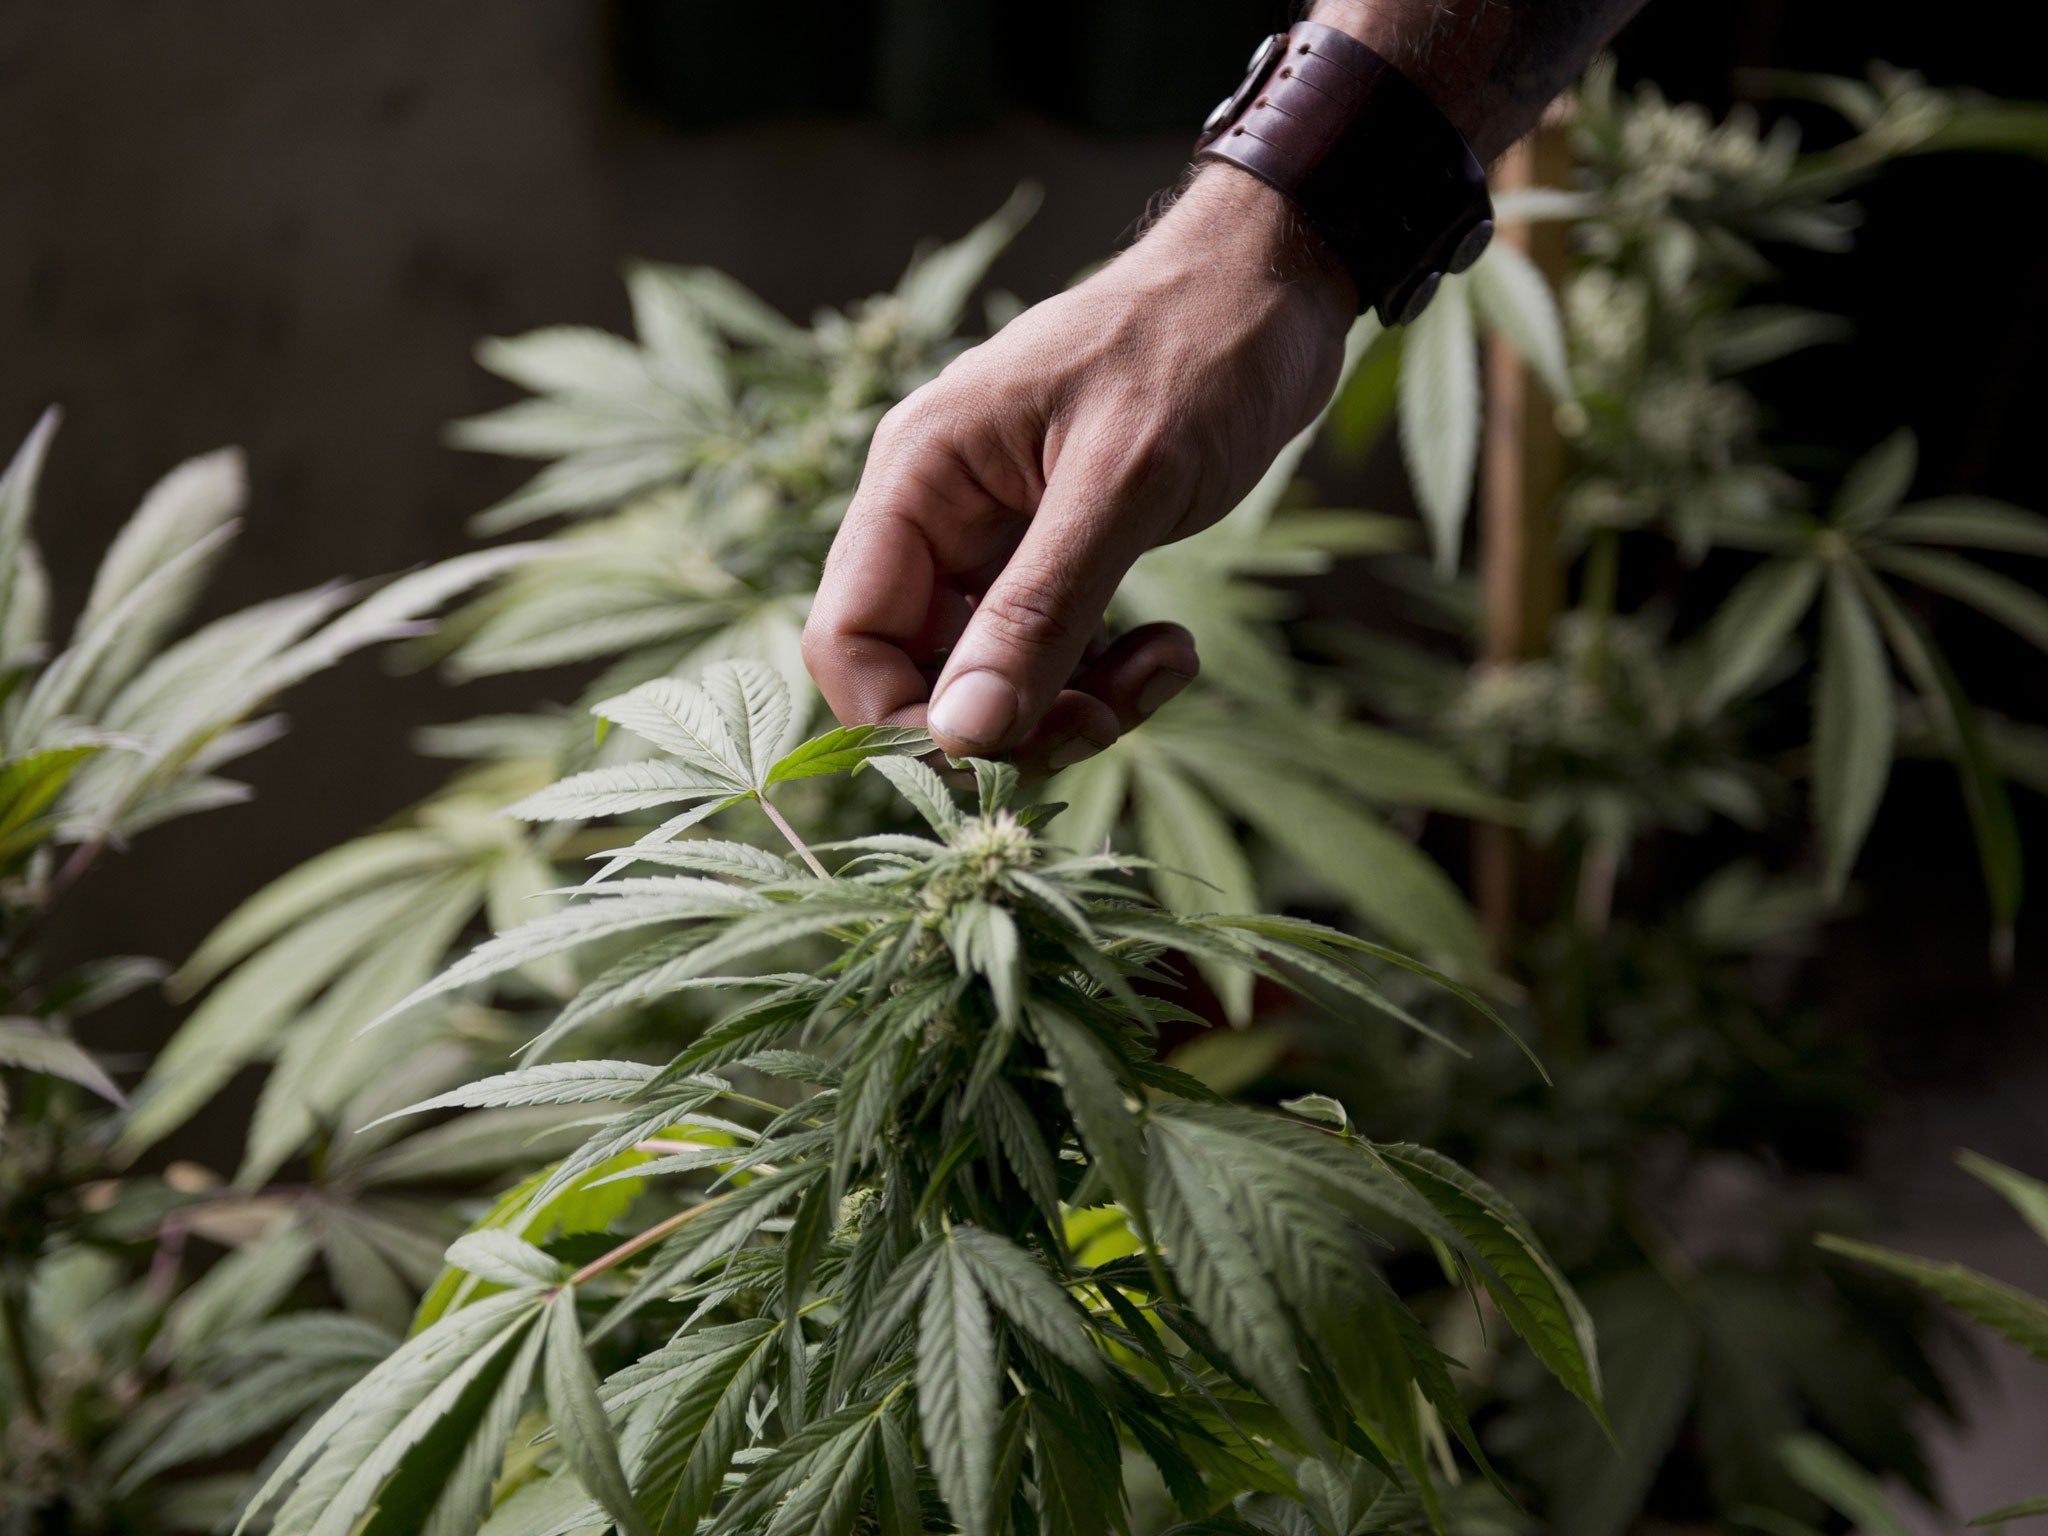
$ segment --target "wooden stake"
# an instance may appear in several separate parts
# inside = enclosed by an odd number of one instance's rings
[[[1484,353],[1485,421],[1480,482],[1481,667],[1499,667],[1545,653],[1563,594],[1553,509],[1566,472],[1565,445],[1553,422],[1551,399],[1511,346],[1498,335],[1487,338]],[[1476,902],[1489,943],[1498,958],[1516,922],[1524,851],[1513,829],[1482,822],[1475,827],[1473,874]],[[1564,184],[1572,166],[1564,120],[1555,108],[1532,134],[1507,151],[1491,178],[1497,192]],[[1561,225],[1510,225],[1498,236],[1529,256],[1553,283],[1565,272],[1568,253]]]

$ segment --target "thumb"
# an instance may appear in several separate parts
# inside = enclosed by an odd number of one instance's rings
[[[937,745],[955,755],[993,755],[1008,750],[1029,734],[1075,674],[1122,577],[1150,542],[1141,530],[1151,519],[1130,515],[1102,477],[1070,473],[1066,481],[1090,487],[1078,493],[1064,489],[1054,477],[1020,544],[976,607],[935,688],[927,722]]]

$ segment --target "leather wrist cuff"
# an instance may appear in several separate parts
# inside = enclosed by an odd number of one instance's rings
[[[1304,22],[1262,44],[1242,85],[1213,112],[1196,147],[1196,160],[1232,163],[1282,192],[1299,206],[1351,273],[1359,290],[1361,311],[1372,307],[1388,325],[1409,323],[1422,312],[1445,272],[1462,272],[1481,255],[1494,230],[1484,172],[1462,136],[1426,95],[1377,52],[1336,28]]]

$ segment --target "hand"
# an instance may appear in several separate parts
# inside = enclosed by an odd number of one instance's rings
[[[1335,386],[1356,297],[1348,277],[1280,195],[1231,167],[1211,167],[1131,250],[1073,289],[1031,309],[898,405],[881,421],[856,495],[834,544],[804,638],[805,662],[842,723],[927,724],[938,745],[953,755],[1009,755],[1028,768],[1054,772],[1109,745],[1186,685],[1199,667],[1190,635],[1177,624],[1147,625],[1108,643],[1101,627],[1111,596],[1139,554],[1213,524],[1242,498],[1289,439],[1310,423]]]

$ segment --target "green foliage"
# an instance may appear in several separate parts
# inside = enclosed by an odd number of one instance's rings
[[[1401,445],[1414,493],[1430,535],[1438,575],[1450,576],[1456,569],[1478,463],[1481,426],[1481,385],[1475,336],[1480,322],[1507,340],[1558,399],[1570,397],[1563,329],[1548,283],[1521,252],[1503,240],[1493,244],[1468,272],[1446,277],[1422,317],[1406,330],[1401,343],[1397,406]]]
[[[262,1343],[239,1339],[295,1285],[313,1250],[305,1224],[279,1223],[172,1301],[187,1236],[239,1244],[251,1237],[226,1201],[199,1215],[188,1184],[151,1176],[113,1182],[105,1145],[124,1096],[111,1071],[73,1033],[80,1020],[163,978],[163,966],[136,956],[99,957],[64,971],[49,965],[42,942],[48,920],[106,855],[168,820],[242,801],[248,789],[222,772],[278,735],[283,720],[262,713],[286,689],[358,649],[405,634],[421,614],[526,555],[517,547],[396,581],[365,597],[337,584],[277,599],[180,632],[233,538],[246,492],[240,454],[228,449],[188,461],[157,483],[109,546],[68,635],[52,626],[47,581],[30,529],[36,489],[59,419],[45,414],[0,477],[0,1356],[0,1523],[13,1530],[36,1510],[69,1510],[81,1527],[114,1523],[152,1473],[278,1430],[364,1369],[363,1323],[338,1321],[281,1369]],[[366,1314],[405,1315],[405,1282],[375,1255],[371,1281],[348,1291]],[[132,1467],[138,1436],[154,1436],[183,1394],[197,1398],[191,1419]],[[213,1516],[205,1488],[165,1516],[204,1526]],[[331,1241],[365,1247],[374,1231],[333,1226]],[[278,976],[238,1000],[270,1007]]]
[[[2009,927],[2020,899],[2017,846],[2004,786],[1982,753],[1980,728],[1940,648],[1887,578],[1899,579],[1975,608],[2038,647],[2048,650],[2048,604],[2019,582],[1935,546],[1991,548],[2009,552],[2048,552],[2048,518],[1996,503],[1953,499],[1905,505],[1915,459],[1913,439],[1901,432],[1852,467],[1824,520],[1793,515],[1743,533],[1743,545],[1775,555],[1738,584],[1702,642],[1707,677],[1700,708],[1720,709],[1766,681],[1818,598],[1821,633],[1813,712],[1814,798],[1826,858],[1825,883],[1839,893],[1876,813],[1897,747],[1894,665],[1917,691],[1922,709],[1939,727],[1963,777],[1996,921]]]
[[[1839,194],[1889,157],[1962,141],[1997,109],[1928,90],[1912,75],[1881,71],[1870,88],[1851,81],[1802,82],[1859,131],[1831,149],[1803,155],[1789,121],[1766,132],[1745,112],[1714,125],[1698,107],[1667,105],[1652,87],[1622,98],[1608,70],[1596,70],[1583,89],[1575,144],[1593,184],[1588,194],[1552,200],[1545,215],[1570,218],[1589,259],[1565,293],[1576,397],[1565,417],[1583,467],[1562,502],[1568,526],[1593,548],[1587,608],[1613,607],[1592,572],[1612,569],[1621,532],[1657,528],[1694,561],[1717,549],[1765,558],[1737,581],[1712,620],[1680,651],[1683,709],[1708,722],[1782,686],[1797,673],[1802,630],[1811,619],[1819,662],[1811,687],[1812,798],[1827,890],[1841,894],[1881,802],[1899,741],[1900,681],[1962,779],[1996,929],[2008,933],[2021,896],[2020,857],[2005,788],[1976,715],[1908,587],[1972,607],[2038,648],[2048,644],[2048,607],[2025,584],[1952,550],[2048,554],[2048,517],[1979,498],[1909,501],[1917,457],[1912,434],[1898,431],[1851,467],[1820,512],[1759,439],[1757,402],[1738,380],[1750,369],[1844,333],[1830,316],[1780,306],[1742,304],[1745,289],[1772,270],[1763,251],[1773,243],[1845,251],[1857,214]]]
[[[1820,1247],[1877,1267],[1918,1286],[1969,1319],[1997,1333],[2038,1360],[2048,1361],[2048,1303],[1960,1264],[1935,1262],[1829,1234],[1819,1239]],[[1978,1154],[1965,1152],[1958,1160],[1966,1170],[2000,1194],[2039,1237],[2048,1242],[2048,1182],[2035,1179]],[[1988,1512],[1970,1521],[1973,1526],[1995,1525],[2005,1521],[2048,1514],[2048,1494]]]
[[[1959,143],[2034,144],[2027,111],[1966,105],[1900,76],[1819,84],[1858,132],[1818,155],[1740,115],[1723,124],[1595,73],[1575,135],[1584,184],[1522,198],[1522,215],[1571,218],[1582,257],[1557,316],[1541,275],[1503,246],[1398,337],[1357,331],[1338,430],[1397,421],[1440,566],[1455,559],[1480,431],[1476,330],[1505,336],[1561,402],[1575,467],[1559,509],[1580,580],[1549,654],[1481,673],[1351,635],[1342,672],[1292,655],[1278,579],[1405,547],[1398,523],[1319,507],[1293,489],[1307,434],[1218,529],[1145,557],[1116,598],[1118,620],[1190,622],[1205,678],[1159,720],[1051,785],[1052,833],[1002,764],[925,765],[917,732],[815,728],[796,640],[877,417],[955,355],[964,308],[1025,204],[914,263],[896,290],[798,328],[717,273],[642,265],[628,272],[637,339],[562,327],[483,347],[484,364],[534,397],[453,429],[458,443],[543,465],[479,530],[563,519],[554,533],[435,566],[347,610],[329,593],[251,611],[175,666],[120,730],[167,739],[266,679],[270,639],[310,667],[482,588],[409,654],[463,679],[575,664],[594,676],[574,703],[424,732],[421,750],[460,765],[425,804],[260,892],[170,980],[197,1008],[82,1158],[8,1196],[37,1223],[8,1253],[25,1344],[70,1436],[23,1486],[81,1522],[326,1531],[921,1531],[1520,1532],[1502,1486],[1540,1491],[1555,1528],[1602,1536],[1653,1512],[1671,1470],[1723,1514],[1782,1530],[1852,1509],[1830,1454],[1783,1448],[1817,1428],[1851,1460],[1920,1476],[1908,1410],[1944,1400],[1898,1290],[1810,1251],[1808,1212],[1760,1200],[1731,1254],[1678,1221],[1689,1179],[1783,1157],[1785,1131],[1853,1123],[1852,1069],[1759,972],[1783,969],[1850,875],[1899,751],[1941,752],[1957,763],[2000,925],[2021,889],[2002,774],[2026,783],[2027,729],[1976,714],[1937,645],[1930,598],[1957,600],[2038,645],[2048,626],[2007,559],[2048,554],[2048,523],[2019,509],[1953,498],[1913,503],[1911,439],[1891,438],[1821,497],[1780,465],[1741,373],[1841,332],[1825,315],[1742,302],[1774,243],[1840,249],[1854,220],[1840,192],[1889,156]],[[0,849],[32,876],[71,828],[140,829],[104,809],[143,781],[165,814],[207,803],[240,725],[149,758],[64,724],[107,725],[212,547],[215,512],[161,511],[111,556],[71,651],[9,690]],[[1531,932],[1491,949],[1457,885],[1412,839],[1420,811],[1525,825],[1565,895]],[[68,1038],[66,1019],[155,973],[113,965],[7,1004],[0,1060],[35,1108],[118,1090]],[[1193,1073],[1252,1081],[1282,1054],[1272,1037],[1204,1027],[1251,1018],[1256,984],[1322,1005],[1287,1030],[1351,1065],[1279,1114],[1224,1104]],[[108,1176],[177,1130],[246,1067],[268,1069],[234,1183]],[[20,519],[37,440],[0,490],[0,627],[9,660],[31,654],[39,599]],[[1718,819],[1755,831],[1754,861],[1646,900],[1621,878]],[[1630,579],[1644,545],[1708,566],[1729,597],[1705,623]],[[1546,1085],[1466,983],[1519,999],[1557,1084]],[[1260,914],[1280,892],[1347,913],[1428,963],[1331,927]],[[1813,854],[1769,840],[1804,802],[1817,831]],[[187,1240],[228,1251],[180,1291]],[[269,1447],[257,1481],[199,1471]],[[1453,629],[1470,604],[1430,585]]]
[[[1795,1436],[1784,1442],[1779,1454],[1788,1472],[1802,1487],[1872,1536],[1908,1536],[1909,1528],[1874,1482],[1834,1446],[1812,1436]]]
[[[1970,1320],[1994,1331],[2038,1359],[2048,1360],[2048,1303],[1956,1263],[1939,1263],[1833,1235],[1823,1235],[1817,1243],[1827,1251],[1868,1264],[1910,1282]],[[1788,1474],[1804,1489],[1862,1529],[1880,1536],[1903,1536],[1910,1527],[1879,1483],[1836,1445],[1808,1434],[1786,1438],[1778,1452]],[[2005,1198],[2036,1234],[2048,1241],[2048,1185],[1976,1153],[1964,1152],[1958,1159],[1962,1166]],[[1971,1527],[2000,1526],[2009,1521],[2048,1515],[2048,1495],[2015,1502],[1974,1517]],[[1758,1529],[1775,1530],[1779,1524],[1759,1518],[1752,1522]],[[1786,1530],[1804,1529],[1785,1522]]]
[[[2048,518],[1977,498],[1914,499],[1915,443],[1898,432],[1827,480],[1770,438],[1751,370],[1847,333],[1831,316],[1752,298],[1780,246],[1845,251],[1857,217],[1841,194],[1890,158],[1996,133],[1997,109],[1884,71],[1873,82],[1805,82],[1847,117],[1853,134],[1817,152],[1743,108],[1721,122],[1646,87],[1624,95],[1604,65],[1584,83],[1569,138],[1579,170],[1572,185],[1502,200],[1503,215],[1567,221],[1574,257],[1562,289],[1571,395],[1556,410],[1568,471],[1553,507],[1563,608],[1533,655],[1477,667],[1356,633],[1317,636],[1379,717],[1454,750],[1483,785],[1520,808],[1519,926],[1500,924],[1502,972],[1526,989],[1525,1027],[1557,1085],[1540,1094],[1511,1048],[1480,1040],[1470,1061],[1399,1047],[1384,1030],[1351,1040],[1309,1022],[1289,1022],[1279,1084],[1339,1092],[1355,1120],[1453,1152],[1515,1198],[1581,1290],[1601,1336],[1613,1445],[1525,1368],[1485,1366],[1483,1339],[1458,1350],[1488,1387],[1475,1410],[1506,1477],[1536,1485],[1557,1528],[1594,1536],[1699,1513],[1790,1531],[1846,1509],[1780,1453],[1787,1436],[1819,1433],[1852,1461],[1927,1487],[1913,1416],[1948,1403],[1920,1341],[1927,1324],[1907,1287],[1812,1251],[1819,1220],[1796,1174],[1839,1164],[1868,1108],[1854,1055],[1816,1029],[1807,955],[1819,924],[1843,899],[1899,754],[1946,756],[1961,779],[2001,954],[2021,895],[2021,855],[2003,777],[2027,784],[2029,729],[1979,714],[1945,653],[1952,615],[1968,609],[2038,648],[2042,610],[2023,577],[2048,546]],[[1472,643],[1473,599],[1394,568],[1395,584],[1425,599],[1425,626]],[[2012,1318],[2013,1298],[1977,1297]]]
[[[1478,1454],[1447,1360],[1381,1277],[1374,1245],[1429,1240],[1597,1414],[1597,1374],[1586,1316],[1526,1225],[1493,1191],[1435,1154],[1224,1103],[1153,1059],[1177,951],[1278,982],[1302,974],[1364,1006],[1391,1007],[1373,966],[1422,967],[1330,928],[1283,918],[1174,914],[1142,900],[1126,860],[1043,842],[1007,767],[974,762],[971,807],[897,734],[855,763],[886,778],[928,828],[793,848],[814,870],[760,868],[721,844],[722,875],[633,872],[703,842],[683,827],[646,834],[562,908],[493,939],[387,1012],[384,1029],[443,996],[595,938],[632,935],[606,976],[637,975],[642,994],[706,985],[725,1011],[663,1063],[593,1058],[525,1066],[397,1111],[579,1104],[585,1136],[448,1249],[447,1262],[486,1284],[422,1318],[412,1337],[341,1394],[275,1464],[243,1514],[285,1534],[412,1525],[445,1532],[605,1528],[804,1532],[925,1529],[937,1508],[962,1532],[1105,1531],[1124,1525],[1120,1441],[1154,1465],[1184,1519],[1223,1518],[1238,1495],[1283,1492],[1309,1509],[1343,1485],[1443,1526],[1429,1433],[1438,1424]],[[791,741],[789,693],[767,667],[724,662],[693,683],[664,679],[595,709],[662,752],[654,761],[737,802],[849,748]],[[626,1229],[592,1243],[526,1225],[565,1189],[603,1188],[623,1151],[638,1152]],[[239,1424],[217,1394],[201,1399],[137,1465],[171,1465]],[[1127,1237],[1097,1257],[1075,1230],[1100,1215]],[[769,969],[795,945],[817,956],[804,970]]]
[[[1948,1305],[1986,1327],[1991,1328],[2044,1361],[2048,1361],[2048,1304],[1960,1265],[1915,1259],[1838,1237],[1822,1239],[1822,1246],[1835,1253],[1873,1263],[1922,1287]]]

